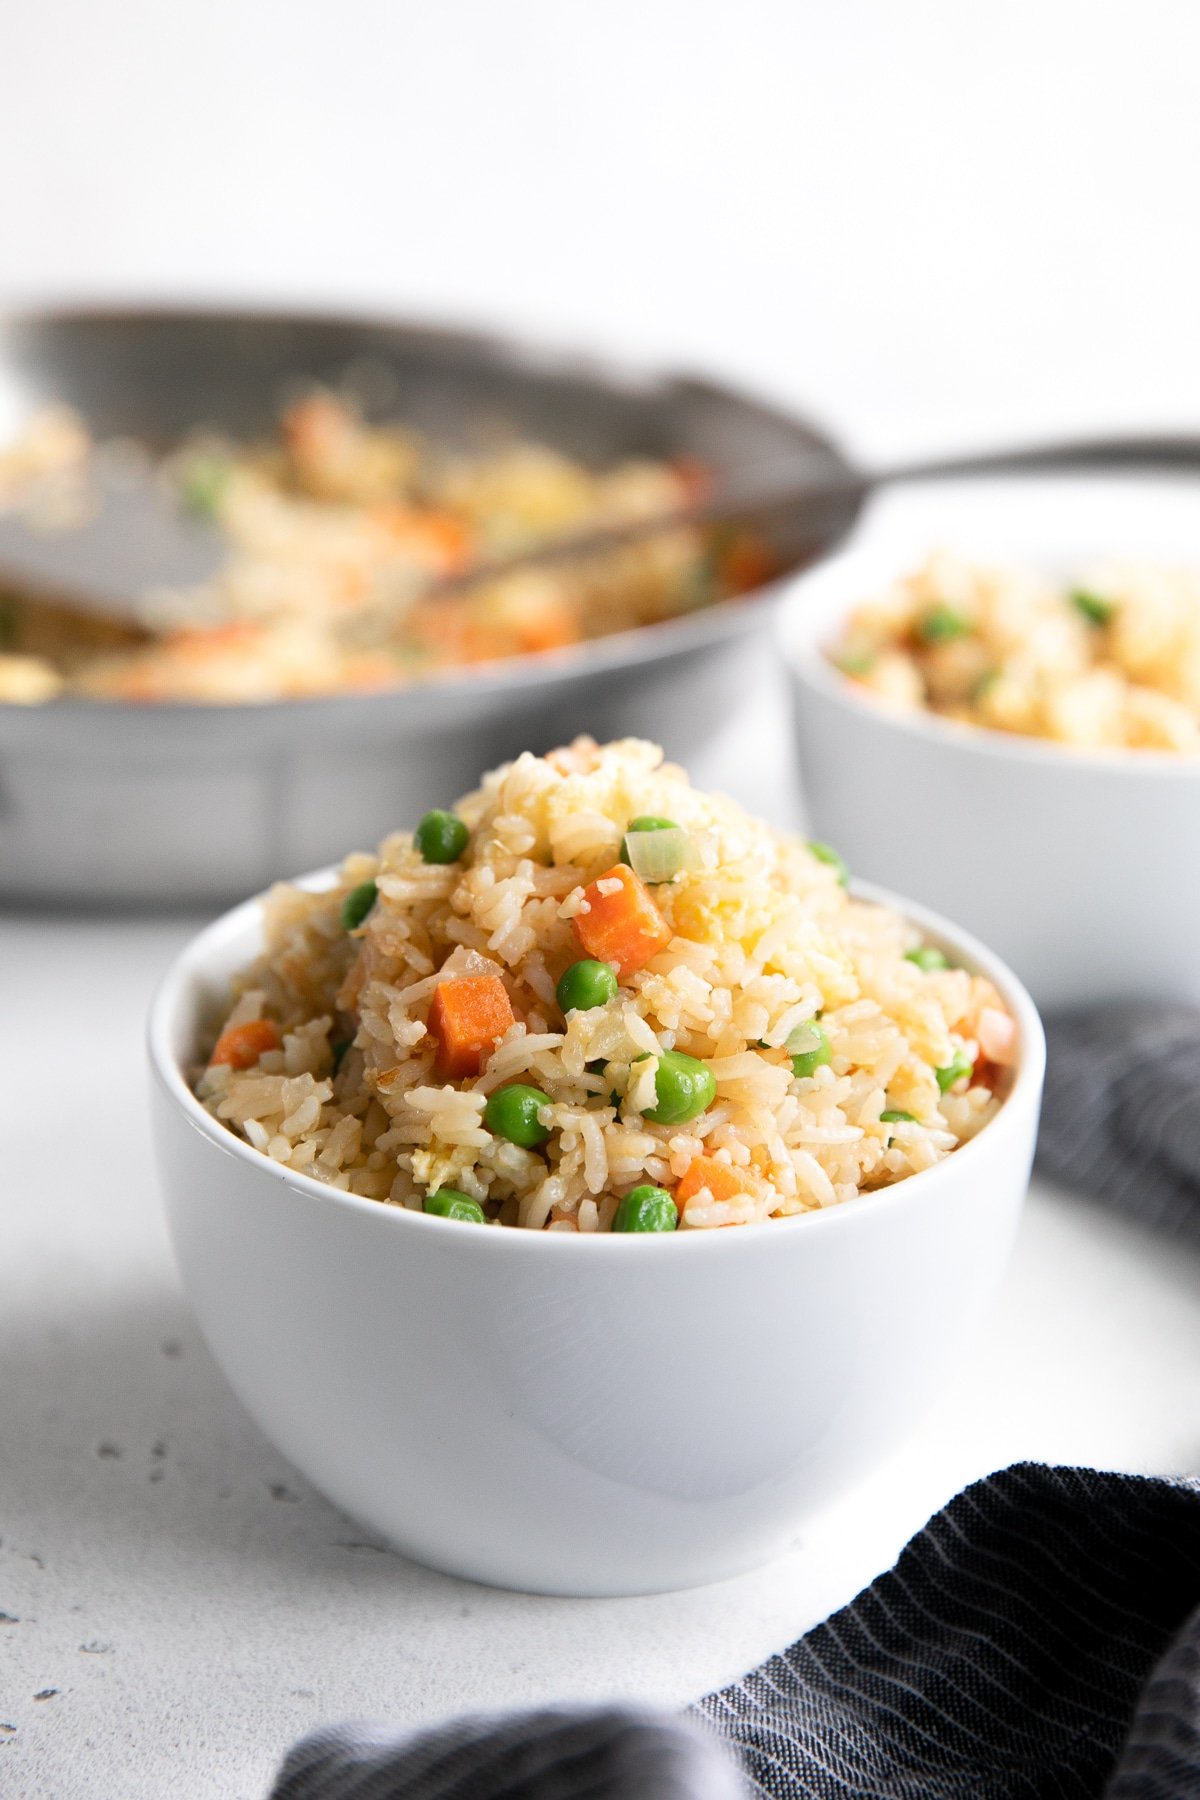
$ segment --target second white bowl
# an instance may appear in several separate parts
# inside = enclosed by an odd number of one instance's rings
[[[1044,1010],[1118,999],[1200,997],[1200,939],[1194,910],[1200,887],[1200,760],[1153,752],[1089,752],[959,724],[927,713],[892,711],[832,667],[826,654],[848,613],[914,565],[919,558],[884,548],[848,552],[796,583],[785,621],[803,790],[811,834],[836,846],[854,873],[943,909],[1008,960]]]

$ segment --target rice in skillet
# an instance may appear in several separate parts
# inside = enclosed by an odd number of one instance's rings
[[[1016,1053],[1015,1025],[989,982],[952,966],[897,914],[849,897],[836,859],[749,816],[731,801],[697,792],[655,745],[633,739],[601,747],[585,739],[541,759],[528,754],[486,776],[479,792],[344,864],[336,885],[321,894],[280,885],[266,898],[265,953],[243,974],[195,1091],[215,1117],[285,1166],[380,1202],[506,1224],[562,1231],[697,1228],[746,1223],[834,1205],[933,1165],[984,1126],[999,1106]]]

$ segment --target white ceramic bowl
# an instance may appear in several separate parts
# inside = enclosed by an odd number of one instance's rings
[[[836,846],[855,874],[942,908],[1008,960],[1044,1010],[1118,999],[1200,996],[1200,939],[1194,911],[1200,887],[1200,761],[1163,753],[1082,751],[956,723],[927,713],[891,711],[831,666],[825,653],[848,612],[923,559],[907,547],[850,550],[794,584],[784,623],[806,811],[812,835]],[[1057,551],[1041,561],[1066,573],[1073,566]]]
[[[472,1227],[350,1196],[276,1165],[222,1128],[195,1101],[180,1070],[194,1054],[199,1010],[260,947],[259,905],[251,901],[221,918],[192,942],[162,983],[150,1020],[154,1132],[170,1227],[184,1283],[214,1357],[262,1430],[330,1500],[412,1557],[463,1577],[525,1590],[574,1595],[634,1594],[699,1584],[735,1574],[783,1550],[806,1518],[878,1464],[921,1416],[1000,1281],[1024,1194],[1034,1141],[1044,1056],[1040,1022],[1027,994],[997,959],[934,916],[914,909],[911,917],[954,958],[991,976],[1018,1017],[1022,1053],[1012,1095],[979,1137],[932,1170],[824,1213],[734,1229],[659,1237],[589,1237]]]

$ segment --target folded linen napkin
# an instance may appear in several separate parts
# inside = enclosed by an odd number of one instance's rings
[[[550,1711],[471,1720],[417,1735],[342,1725],[318,1733],[293,1748],[278,1778],[272,1800],[728,1800],[745,1793],[780,1800],[1126,1800],[1195,1800],[1200,1794],[1200,1484],[1024,1464],[977,1482],[960,1494],[911,1540],[895,1565],[842,1610],[736,1684],[702,1701],[686,1721],[624,1709]]]
[[[1157,1229],[1200,1242],[1200,1008],[1133,1002],[1057,1016],[1046,1021],[1048,1056],[1037,1164],[1045,1174],[1103,1199]]]

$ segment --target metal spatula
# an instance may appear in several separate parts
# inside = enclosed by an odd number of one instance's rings
[[[811,529],[814,543],[826,540],[831,524],[851,521],[865,498],[883,487],[932,479],[985,475],[1117,471],[1200,471],[1200,437],[1164,436],[1081,440],[911,462],[873,471],[856,471],[818,486],[791,465],[778,465],[723,474],[705,498],[668,513],[627,520],[534,546],[509,557],[485,561],[435,584],[433,592],[447,594],[520,569],[597,555],[642,541],[668,529],[754,519],[785,521],[798,539]],[[216,576],[228,551],[218,527],[185,513],[150,472],[110,474],[100,467],[92,479],[95,503],[81,523],[45,530],[23,512],[0,513],[0,586],[68,604],[77,610],[144,625],[163,590],[192,590]],[[383,607],[373,619],[382,629],[387,623]]]
[[[98,467],[89,471],[86,498],[78,517],[61,523],[51,515],[43,520],[34,508],[0,511],[0,586],[32,599],[58,602],[76,611],[134,625],[146,625],[153,611],[155,596],[165,590],[188,590],[209,582],[218,572],[229,550],[218,528],[183,511],[150,471],[109,471],[98,458]]]
[[[1084,439],[919,460],[874,470],[852,471],[831,481],[816,483],[786,463],[730,473],[719,477],[706,497],[670,512],[622,521],[544,543],[506,557],[482,562],[437,582],[435,592],[448,593],[525,568],[600,554],[638,542],[670,529],[746,521],[786,520],[791,533],[800,539],[809,530],[815,541],[845,517],[851,520],[864,501],[884,488],[930,480],[1008,475],[1122,472],[1200,473],[1200,436],[1163,436]]]

